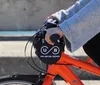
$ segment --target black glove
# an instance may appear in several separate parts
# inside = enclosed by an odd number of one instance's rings
[[[51,17],[52,18],[48,18],[44,23],[44,24],[48,30],[49,27],[50,28],[57,27],[57,26],[59,22],[57,18]]]

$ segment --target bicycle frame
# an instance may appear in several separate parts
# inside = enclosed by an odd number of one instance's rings
[[[91,62],[92,62],[90,58],[88,61],[89,62],[85,62],[81,60],[79,60],[72,58],[68,55],[63,52],[61,57],[59,61],[55,64],[52,64],[48,66],[48,68],[47,72],[51,74],[56,75],[54,76],[47,74],[42,85],[51,85],[53,80],[57,74],[61,76],[65,81],[67,83],[68,82],[72,85],[84,85],[81,81],[72,71],[68,66],[69,65],[73,65],[71,66],[77,67],[84,70],[92,73],[96,75],[100,76],[100,67],[98,67],[96,66],[91,64]],[[60,65],[61,64],[63,65]]]

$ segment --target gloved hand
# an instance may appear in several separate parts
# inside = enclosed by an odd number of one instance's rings
[[[51,41],[50,38],[51,35],[56,34],[60,36],[60,39],[63,35],[63,32],[61,30],[58,26],[59,22],[58,18],[54,15],[56,14],[52,14],[52,15],[48,17],[45,21],[45,25],[47,30],[46,31],[45,39],[49,44],[54,45],[54,42]],[[49,28],[50,28],[50,29],[49,30]]]
[[[56,23],[54,24],[59,24],[59,20],[58,19],[55,15],[55,14],[50,15],[46,20],[49,21],[51,20],[49,19],[53,20],[50,22]]]
[[[44,23],[47,28],[57,27],[57,26],[59,23],[59,21],[57,17],[53,14],[47,18]]]
[[[45,39],[49,44],[54,45],[54,42],[51,41],[50,36],[54,35],[55,34],[59,35],[61,39],[61,36],[62,38],[64,34],[59,27],[53,27],[55,28],[47,29],[46,32]]]

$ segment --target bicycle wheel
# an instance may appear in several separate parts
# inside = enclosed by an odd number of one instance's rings
[[[23,80],[11,79],[5,79],[1,81],[0,80],[0,85],[35,85],[35,83],[28,81]]]
[[[0,78],[0,85],[35,85],[35,83],[37,79],[35,76],[31,76],[23,75],[14,75],[10,76],[5,76]]]
[[[19,80],[20,81],[16,80],[8,80],[10,81],[6,81],[0,82],[0,85],[36,85],[30,82],[23,81]]]
[[[25,81],[27,80],[16,79],[6,78],[4,79],[0,79],[0,85],[38,85],[42,85],[42,81],[39,81],[38,84],[35,83],[37,82]],[[55,81],[54,83],[53,81],[52,85],[56,85]]]

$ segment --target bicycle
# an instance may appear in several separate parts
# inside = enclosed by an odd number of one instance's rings
[[[67,84],[69,81],[70,85],[84,85],[80,80],[72,71],[68,66],[69,65],[70,65],[80,68],[84,70],[89,71],[89,72],[94,74],[100,76],[100,67],[93,65],[91,63],[90,64],[91,60],[90,58],[89,62],[86,62],[79,60],[74,59],[64,53],[62,53],[62,56],[58,62],[57,63],[59,64],[55,65],[56,64],[49,65],[48,71],[46,72],[51,73],[46,75],[43,74],[42,76],[42,72],[40,75],[17,75],[7,76],[3,78],[0,79],[0,85],[52,85],[52,82],[56,75],[59,74],[66,82]],[[60,64],[62,63],[62,65],[58,65]],[[54,75],[49,75],[52,74]],[[54,83],[53,85],[55,85]]]
[[[98,76],[100,76],[100,67],[96,66],[91,63],[92,61],[92,59],[91,58],[87,58],[89,59],[88,62],[83,61],[78,59],[73,58],[63,52],[61,52],[61,54],[59,55],[61,55],[59,59],[58,57],[56,61],[55,59],[53,63],[49,62],[49,65],[47,63],[47,70],[42,69],[37,66],[34,62],[32,58],[33,64],[39,69],[34,68],[30,63],[27,59],[27,61],[30,66],[36,70],[40,72],[40,74],[38,75],[14,75],[2,77],[0,79],[0,85],[56,85],[53,81],[56,76],[56,75],[60,75],[65,81],[65,82],[70,84],[71,85],[84,85],[81,81],[73,72],[69,67],[70,64],[71,66],[76,67],[89,72],[94,74]],[[31,49],[31,58],[32,56],[32,47]],[[47,61],[44,60],[42,61],[48,63]],[[26,47],[25,50],[26,52]],[[33,39],[33,36],[32,37]]]

